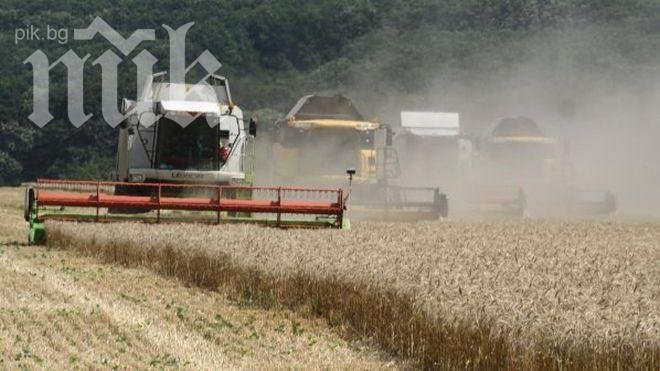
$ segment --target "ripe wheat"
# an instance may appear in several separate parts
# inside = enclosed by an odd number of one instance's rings
[[[660,225],[645,223],[525,221],[521,222],[406,224],[359,223],[352,231],[280,230],[252,226],[146,225],[137,224],[87,225],[49,223],[48,245],[74,249],[127,265],[145,265],[188,282],[211,288],[225,287],[258,301],[295,306],[306,305],[332,323],[346,324],[366,336],[373,337],[386,348],[430,366],[441,367],[556,368],[583,369],[630,367],[652,369],[660,363],[660,311],[658,302],[660,290]]]

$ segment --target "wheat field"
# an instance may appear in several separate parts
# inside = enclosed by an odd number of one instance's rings
[[[323,319],[281,308],[269,309],[229,296],[227,292],[208,290],[184,284],[176,278],[163,276],[146,267],[127,268],[117,264],[106,264],[93,257],[86,257],[69,248],[57,249],[25,245],[27,226],[22,217],[22,192],[16,188],[0,188],[0,370],[29,369],[256,369],[396,369],[408,367],[406,362],[386,354],[377,347],[345,334],[341,327],[330,328]]]
[[[573,221],[450,222],[410,224],[362,223],[348,231],[326,230],[282,230],[240,225],[224,226],[115,224],[110,225],[49,223],[48,246],[71,249],[78,253],[129,266],[148,267],[162,274],[174,276],[191,284],[227,292],[263,306],[282,305],[292,309],[308,311],[326,319],[330,325],[346,327],[366,338],[378,342],[383,348],[433,368],[580,369],[657,369],[660,361],[660,224],[653,222]]]

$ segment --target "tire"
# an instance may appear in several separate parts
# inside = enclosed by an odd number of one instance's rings
[[[24,199],[24,217],[25,221],[29,222],[31,218],[31,215],[35,208],[35,192],[33,188],[28,186],[25,190]]]

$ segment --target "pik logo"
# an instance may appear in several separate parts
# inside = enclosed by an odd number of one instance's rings
[[[91,56],[87,54],[81,57],[71,49],[51,64],[44,51],[38,50],[25,59],[23,63],[32,65],[33,73],[33,112],[27,117],[39,127],[43,127],[54,119],[49,110],[49,83],[50,71],[61,62],[67,68],[67,111],[69,120],[76,127],[80,127],[94,115],[84,113],[83,100],[83,78],[85,65]],[[199,80],[199,84],[214,74],[223,65],[206,49],[187,67],[185,60],[186,33],[195,24],[191,22],[176,29],[163,25],[169,36],[169,82],[173,85],[183,87],[186,81],[186,73],[198,65],[207,72],[206,76]],[[123,113],[117,109],[117,80],[119,66],[124,59],[111,50],[107,50],[92,61],[92,65],[100,65],[102,74],[102,116],[110,126],[115,127],[132,114],[133,110]],[[74,40],[91,40],[98,35],[102,36],[121,52],[127,58],[142,42],[155,40],[155,29],[139,29],[126,39],[98,16],[86,29],[74,29]],[[142,50],[131,60],[137,68],[137,97],[143,97],[145,84],[153,75],[153,68],[158,59],[147,50]],[[185,100],[187,92],[185,88],[171,90],[169,100]]]

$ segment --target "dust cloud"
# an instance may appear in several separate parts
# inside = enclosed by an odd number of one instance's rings
[[[411,92],[391,77],[391,68],[385,63],[379,65],[375,59],[387,60],[387,49],[354,64],[349,72],[355,77],[352,83],[332,91],[311,91],[307,92],[326,95],[344,94],[354,102],[366,119],[376,119],[400,131],[400,110],[460,112],[462,133],[475,141],[482,140],[497,121],[507,117],[528,117],[533,119],[547,136],[561,139],[563,152],[563,183],[579,189],[611,191],[617,200],[619,214],[660,215],[660,77],[660,58],[655,58],[650,52],[641,57],[626,54],[625,50],[639,51],[640,45],[622,48],[623,41],[610,34],[608,29],[585,28],[578,30],[564,30],[529,37],[525,40],[490,48],[494,59],[508,61],[493,67],[487,53],[480,54],[483,58],[468,66],[458,65],[451,60],[445,63],[410,57],[409,68],[420,70],[425,87]],[[409,153],[399,147],[402,176],[397,182],[402,185],[437,186],[450,194],[461,191],[460,168],[455,164],[456,156],[431,146]],[[525,180],[513,179],[494,168],[487,172],[487,183],[527,186]],[[559,183],[554,187],[545,187],[535,195],[550,203],[562,187]],[[320,168],[332,161],[332,153],[345,152],[330,147],[318,161]],[[332,185],[345,185],[343,181],[336,180]]]
[[[442,66],[428,70],[428,86],[424,91],[404,95],[395,84],[374,97],[367,81],[360,81],[351,95],[369,112],[395,127],[399,125],[399,111],[406,110],[460,112],[463,132],[471,138],[484,138],[497,121],[506,117],[531,117],[546,135],[561,139],[564,151],[565,181],[573,187],[588,190],[610,190],[617,200],[619,214],[660,215],[660,58],[637,58],[621,52],[623,48],[610,39],[608,31],[588,29],[573,31],[564,31],[533,37],[518,49],[519,59],[513,59],[510,65],[494,69],[454,66]],[[439,164],[433,174],[433,163],[452,157],[443,155],[442,150],[434,151],[424,150],[417,157],[401,152],[401,167],[408,175],[403,182],[416,185],[437,185],[450,192],[456,189],[456,171],[446,171],[448,164]],[[492,183],[516,183],[493,170],[489,175]],[[542,192],[556,192],[551,187]],[[386,78],[384,74],[371,78]]]

